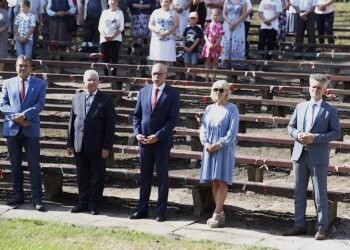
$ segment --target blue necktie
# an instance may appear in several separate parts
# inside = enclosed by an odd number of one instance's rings
[[[87,115],[91,107],[91,98],[93,95],[94,94],[89,94],[87,98],[86,99],[86,104],[85,108],[86,114]]]
[[[311,116],[309,117],[307,117],[307,122],[305,131],[307,132],[311,132],[310,131],[314,123],[315,109],[317,105],[315,102],[312,106],[310,104],[309,108],[311,108]],[[306,113],[310,114],[309,112]]]

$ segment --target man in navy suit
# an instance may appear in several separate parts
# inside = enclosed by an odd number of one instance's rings
[[[178,121],[179,111],[179,94],[175,89],[165,84],[165,80],[167,76],[167,67],[159,63],[153,66],[152,71],[152,76],[153,84],[142,88],[139,93],[136,106],[133,117],[134,134],[139,144],[140,152],[141,183],[140,190],[140,196],[137,208],[137,212],[130,216],[130,219],[139,219],[148,217],[148,209],[152,180],[154,166],[155,166],[158,180],[158,191],[157,214],[156,220],[159,222],[165,221],[165,214],[167,206],[169,183],[168,171],[169,167],[170,150],[173,144],[173,130]]]
[[[335,108],[321,99],[327,86],[328,80],[327,76],[323,74],[312,74],[309,80],[310,84],[309,89],[311,100],[297,105],[288,125],[288,131],[295,141],[292,157],[294,170],[295,188],[295,226],[284,234],[285,236],[300,235],[306,234],[306,219],[305,215],[307,198],[306,195],[309,178],[311,175],[315,197],[315,204],[317,216],[316,231],[315,240],[322,240],[326,238],[326,230],[328,226],[328,208],[327,185],[327,179],[329,160],[329,142],[338,138],[341,134],[340,126],[336,108]]]
[[[16,62],[16,69],[18,76],[7,80],[4,84],[2,90],[2,100],[0,106],[0,110],[5,116],[3,128],[3,135],[7,141],[7,145],[11,167],[14,197],[7,202],[8,205],[18,205],[24,203],[23,179],[22,156],[22,147],[24,147],[30,173],[31,192],[33,204],[36,210],[43,211],[46,209],[42,203],[42,187],[40,161],[40,146],[39,142],[40,130],[40,113],[43,109],[45,104],[46,88],[45,82],[30,75],[32,68],[31,59],[25,56],[19,56]]]
[[[68,155],[74,154],[77,167],[78,188],[79,192],[77,205],[71,209],[71,213],[78,213],[84,211],[89,211],[93,215],[99,214],[99,210],[98,206],[102,198],[103,193],[106,168],[106,160],[113,152],[113,142],[115,126],[115,113],[112,99],[107,95],[103,93],[98,89],[99,81],[99,77],[97,72],[93,70],[87,70],[84,74],[85,91],[77,93],[73,98],[69,126],[67,148]]]

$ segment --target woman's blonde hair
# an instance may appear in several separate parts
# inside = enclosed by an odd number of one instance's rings
[[[226,101],[228,101],[230,97],[230,86],[227,82],[226,80],[219,80],[214,82],[211,88],[211,92],[210,96],[213,101],[216,102],[217,100],[217,99],[214,93],[214,88],[223,89],[227,90],[225,98]]]

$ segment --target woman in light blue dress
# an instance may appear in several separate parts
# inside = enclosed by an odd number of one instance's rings
[[[223,49],[222,51],[221,58],[224,62],[224,67],[229,69],[229,68],[233,67],[229,61],[229,60],[234,59],[245,59],[245,30],[244,21],[247,16],[247,4],[245,0],[225,0],[223,10],[224,22],[223,26],[224,30],[224,35],[222,41],[222,45]]]
[[[233,173],[235,162],[235,152],[236,138],[239,122],[239,112],[236,105],[228,102],[230,90],[229,85],[225,80],[219,80],[212,85],[211,92],[211,98],[215,103],[210,105],[206,108],[202,118],[202,123],[200,131],[200,138],[203,148],[200,181],[202,183],[211,182],[213,195],[216,207],[213,214],[212,218],[208,219],[207,223],[209,227],[216,227],[223,226],[225,222],[225,216],[223,208],[224,202],[227,196],[228,186],[232,184],[233,180]]]

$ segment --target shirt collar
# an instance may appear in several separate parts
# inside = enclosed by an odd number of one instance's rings
[[[29,83],[31,75],[30,77],[30,74],[27,78],[23,79],[23,80],[28,82]],[[22,78],[18,76],[18,77],[19,82]]]
[[[315,104],[318,106],[321,106],[322,100],[322,98],[320,99],[316,102],[313,100],[312,99],[309,101],[311,106]]]
[[[90,94],[86,89],[85,93],[86,97],[90,96]],[[91,95],[95,96],[98,90],[98,89],[94,91]]]
[[[153,90],[156,86],[158,88],[159,92],[162,92],[163,91],[165,87],[165,83],[164,83],[158,87],[154,84],[153,85]]]

